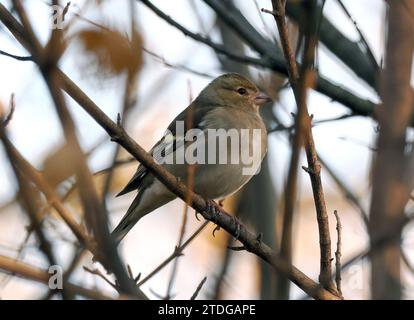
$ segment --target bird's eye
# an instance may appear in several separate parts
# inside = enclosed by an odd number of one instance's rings
[[[241,95],[245,95],[247,92],[248,91],[244,88],[241,88],[237,89],[237,92]]]

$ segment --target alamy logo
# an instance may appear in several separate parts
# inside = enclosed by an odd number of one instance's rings
[[[62,290],[63,288],[63,269],[61,266],[57,265],[51,265],[49,268],[48,272],[50,275],[48,283],[49,288],[52,290]]]
[[[202,130],[198,128],[190,129],[185,132],[185,125],[184,121],[176,121],[175,136],[171,131],[167,130],[161,143],[154,147],[153,153],[155,161],[159,164],[227,164],[242,165],[242,175],[254,175],[258,173],[260,169],[262,150],[262,129],[210,129]]]

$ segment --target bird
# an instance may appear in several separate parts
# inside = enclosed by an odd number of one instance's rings
[[[236,73],[228,73],[219,76],[210,82],[184,111],[179,114],[170,124],[163,137],[155,144],[150,153],[163,167],[181,181],[185,183],[192,177],[192,190],[207,199],[219,200],[225,198],[239,190],[256,174],[265,155],[267,151],[267,131],[259,110],[262,105],[272,101],[270,97],[259,90],[257,86],[244,76]],[[137,171],[128,183],[116,196],[120,196],[136,190],[137,194],[123,217],[111,233],[115,242],[119,243],[140,219],[149,213],[175,199],[176,195],[170,191],[143,166],[139,165]],[[228,138],[227,134],[232,131],[242,137],[247,128],[248,132],[248,154],[249,163],[233,161],[232,156],[244,157],[241,153],[247,148],[240,140],[233,145],[233,141],[212,151],[207,147],[212,143],[220,143],[219,139]],[[187,155],[192,153],[197,160],[201,153],[209,153],[207,161],[196,163],[188,163],[187,158],[179,160],[178,155]],[[258,163],[259,167],[252,170],[244,170],[254,162]],[[189,165],[194,165],[194,170],[191,177],[189,171]],[[220,157],[227,157],[226,161],[220,161]],[[211,137],[210,132],[215,132],[216,136]],[[254,141],[259,147],[255,149]],[[171,161],[166,160],[169,156]]]

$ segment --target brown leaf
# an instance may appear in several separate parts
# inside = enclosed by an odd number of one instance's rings
[[[142,39],[140,35],[136,30],[133,34],[131,41],[124,35],[118,31],[110,30],[100,30],[86,29],[78,33],[78,36],[87,52],[92,54],[96,57],[99,71],[109,72],[115,75],[118,75],[126,71],[131,74],[135,74],[138,71],[142,64]]]
[[[71,176],[75,174],[75,162],[73,158],[73,153],[69,147],[65,144],[49,155],[47,157],[44,161],[43,166],[43,173],[45,177],[52,186],[55,187],[65,180]]]

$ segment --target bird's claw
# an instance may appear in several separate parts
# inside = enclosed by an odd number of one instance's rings
[[[211,216],[211,220],[215,223],[217,224],[218,218],[219,216],[220,210],[217,205],[213,200],[207,200],[207,204],[205,210],[206,213]],[[213,237],[215,237],[215,233],[220,230],[220,226],[218,225],[216,225],[216,226],[212,233]]]
[[[233,222],[235,225],[236,231],[234,240],[237,241],[239,239],[241,231],[241,224],[239,220],[236,216],[233,216]]]
[[[221,229],[219,225],[216,225],[216,226],[213,231],[212,233],[213,237],[215,237],[215,233]]]
[[[262,244],[263,234],[264,233],[259,232],[261,233],[258,233],[257,237],[256,235],[256,240],[259,244],[260,245]]]
[[[216,203],[212,200],[208,200],[207,203],[205,210],[206,213],[211,216],[211,220],[216,223],[218,219],[220,211],[220,209],[218,208]]]

